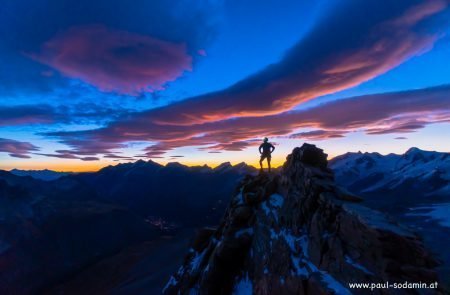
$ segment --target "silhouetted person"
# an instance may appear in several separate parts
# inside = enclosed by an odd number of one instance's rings
[[[260,145],[259,150],[259,151],[261,155],[260,161],[261,173],[263,170],[263,162],[267,157],[268,166],[268,170],[270,173],[271,169],[271,154],[275,149],[275,148],[272,144],[268,142],[268,138],[264,138],[264,140],[262,144]]]

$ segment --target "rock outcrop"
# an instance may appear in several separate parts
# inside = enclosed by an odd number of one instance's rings
[[[165,294],[339,294],[365,294],[371,291],[362,289],[349,289],[349,283],[437,282],[438,278],[435,270],[436,262],[424,249],[420,239],[411,232],[390,220],[381,213],[362,206],[360,198],[338,187],[335,183],[332,171],[327,168],[327,155],[313,145],[306,144],[293,150],[279,173],[245,177],[239,184],[222,221],[217,229],[207,228],[199,231],[183,264],[170,279],[164,290]],[[414,291],[410,289],[375,289],[374,294],[407,294]],[[437,293],[441,291],[428,289],[429,293]]]

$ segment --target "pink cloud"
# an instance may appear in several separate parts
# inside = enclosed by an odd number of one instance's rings
[[[8,153],[10,157],[21,158],[30,158],[29,153],[36,151],[40,150],[39,149],[38,147],[28,142],[24,142],[10,139],[0,138],[0,152]]]
[[[118,159],[128,159],[131,157],[127,156],[123,156],[111,153],[108,153],[104,155],[103,158]]]
[[[36,153],[34,154],[48,157],[50,157],[64,159],[79,159],[81,158],[71,153],[64,153],[58,152],[54,154],[48,153]]]
[[[57,70],[68,77],[78,79],[95,86],[102,90],[134,95],[143,92],[150,92],[163,89],[166,83],[174,80],[182,75],[184,71],[190,71],[192,67],[192,57],[187,54],[185,45],[168,42],[151,37],[125,31],[110,29],[102,25],[86,25],[71,28],[49,40],[43,44],[39,53],[27,54],[32,58]]]
[[[158,144],[152,145],[144,149],[145,153],[145,156],[149,158],[162,158],[165,153],[171,150],[172,150],[171,144],[159,143]]]
[[[85,161],[96,161],[100,159],[97,157],[83,157],[81,158],[80,159],[80,160]]]
[[[288,137],[290,138],[306,140],[322,140],[336,138],[340,138],[344,137],[344,134],[348,132],[345,131],[337,130],[315,130],[311,131],[303,132],[293,134]]]
[[[394,9],[390,7],[386,8],[388,13],[368,16],[366,21],[362,23],[359,18],[352,22],[344,10],[327,18],[300,41],[277,63],[273,64],[226,89],[187,99],[171,105],[142,113],[140,119],[149,125],[185,125],[198,124],[238,117],[264,116],[276,114],[289,110],[302,103],[321,96],[333,93],[358,85],[390,70],[413,56],[422,54],[431,48],[443,31],[445,21],[439,17],[441,13],[448,12],[448,4],[442,0],[431,0],[420,4],[404,2]],[[366,13],[366,2],[354,2],[358,9],[357,13]],[[373,1],[367,4],[374,5]],[[427,26],[430,22],[434,25]]]
[[[320,96],[352,87],[386,72],[413,56],[421,54],[431,48],[445,27],[446,20],[442,16],[449,13],[448,2],[440,0],[431,0],[420,3],[403,1],[397,5],[381,7],[377,1],[355,1],[349,6],[356,15],[365,14],[370,6],[381,11],[349,20],[347,10],[342,9],[324,19],[301,40],[279,61],[223,90],[188,99],[171,105],[134,114],[126,119],[117,121],[104,128],[87,132],[54,134],[64,137],[64,142],[74,148],[74,152],[108,152],[108,143],[112,146],[131,141],[148,142],[154,144],[145,151],[150,156],[159,157],[168,151],[185,146],[211,146],[210,150],[215,148],[243,147],[249,139],[264,136],[284,136],[299,132],[301,128],[321,130],[323,139],[327,135],[340,136],[353,131],[362,131],[370,134],[398,130],[409,132],[424,125],[450,121],[449,87],[439,87],[421,90],[356,97],[333,102],[302,111],[290,111],[297,105]],[[413,119],[421,118],[421,124],[412,126]]]
[[[139,120],[130,120],[119,122],[102,129],[78,133],[58,133],[53,135],[63,137],[64,142],[74,148],[73,153],[107,153],[109,149],[113,149],[130,141],[148,141],[157,143],[144,149],[148,157],[160,157],[169,151],[179,147],[190,146],[196,146],[205,151],[241,150],[254,144],[253,139],[265,136],[288,136],[308,140],[315,140],[341,137],[350,132],[361,131],[371,135],[391,133],[401,133],[412,132],[430,124],[446,122],[450,122],[450,85],[425,89],[391,93],[378,94],[349,98],[326,103],[304,110],[290,111],[275,115],[263,117],[246,117],[186,126],[167,125],[156,128],[150,129]],[[313,131],[297,132],[302,128],[313,128]]]
[[[28,155],[24,154],[9,154],[10,157],[18,158],[27,159],[32,158]]]
[[[212,151],[210,152],[219,151],[241,151],[251,146],[255,146],[260,144],[260,143],[249,140],[244,140],[246,141],[237,141],[221,143],[216,144],[212,146],[205,147],[199,148],[199,150]]]
[[[92,156],[82,157],[77,156],[77,154],[70,152],[72,151],[67,151],[59,150],[61,151],[56,151],[56,153],[36,153],[34,154],[39,155],[49,157],[64,159],[75,159],[85,161],[96,161],[100,159],[97,157]]]

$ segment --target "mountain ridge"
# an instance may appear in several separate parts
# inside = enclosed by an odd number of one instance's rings
[[[71,174],[73,172],[61,172],[47,169],[37,170],[29,170],[13,169],[9,171],[9,172],[17,176],[29,176],[39,180],[50,181],[55,180],[61,177]]]
[[[332,169],[327,168],[327,155],[313,145],[305,144],[300,148],[294,148],[279,173],[248,176],[239,184],[220,224],[216,229],[205,229],[199,232],[179,270],[169,280],[164,290],[164,294],[255,294],[350,294],[348,282],[398,282],[411,281],[434,282],[439,279],[435,267],[438,263],[424,248],[419,238],[413,233],[380,213],[358,204],[361,200],[335,186]],[[376,295],[386,291],[375,290]]]
[[[412,189],[417,190],[418,182],[424,182],[420,189],[421,192],[424,197],[432,195],[450,195],[450,154],[432,151],[426,151],[413,147],[405,153],[401,155],[395,154],[382,155],[378,153],[348,153],[334,158],[330,160],[330,167],[336,171],[336,178],[339,183],[358,193],[376,191],[380,188],[389,189],[399,195],[401,194],[400,190],[405,189]],[[366,187],[366,182],[371,182],[371,187]],[[415,183],[411,184],[412,179]]]
[[[0,272],[0,294],[34,294],[47,290],[69,286],[73,276],[80,276],[105,259],[116,265],[121,261],[133,261],[137,279],[143,279],[148,273],[137,265],[140,258],[155,269],[159,257],[165,249],[171,247],[168,241],[172,240],[176,243],[185,243],[187,238],[178,235],[196,225],[216,224],[223,212],[222,208],[237,181],[243,177],[240,167],[218,171],[208,168],[205,174],[204,167],[191,167],[175,165],[166,167],[155,163],[140,161],[141,162],[106,167],[97,172],[73,173],[48,182],[27,176],[18,176],[8,171],[0,170],[0,264],[5,271]],[[91,288],[97,289],[97,281],[93,280],[84,286],[76,285],[82,295]],[[154,284],[153,289],[160,287],[167,276],[162,272]],[[120,287],[104,278],[103,288],[111,290]],[[178,264],[177,253],[164,256]],[[167,261],[167,275],[172,272],[171,264]],[[122,269],[124,284],[128,278],[126,271]],[[140,249],[136,254],[133,247]]]

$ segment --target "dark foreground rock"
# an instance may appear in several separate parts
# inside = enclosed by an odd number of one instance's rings
[[[239,185],[220,225],[216,230],[206,229],[200,232],[179,270],[171,277],[164,290],[165,294],[369,294],[441,294],[444,290],[376,289],[372,292],[362,289],[349,289],[349,283],[358,282],[372,283],[417,282],[433,283],[440,281],[434,268],[438,263],[424,250],[421,240],[414,234],[390,220],[382,214],[360,205],[361,199],[336,186],[332,171],[327,168],[327,155],[313,145],[305,144],[300,148],[294,148],[279,174],[264,174],[246,177]]]

